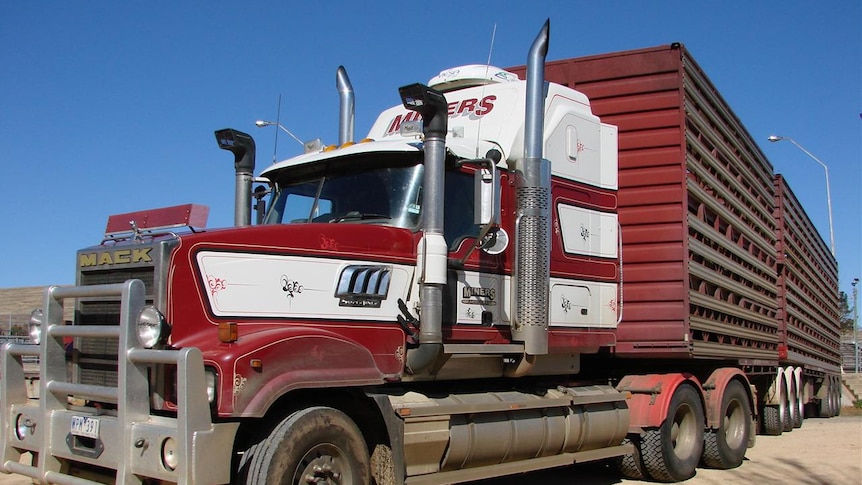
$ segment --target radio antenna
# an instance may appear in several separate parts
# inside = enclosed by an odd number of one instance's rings
[[[490,67],[495,39],[497,27],[497,24],[495,23],[493,28],[492,33],[489,51],[488,58],[486,64],[486,77],[490,68]]]
[[[496,33],[497,27],[496,22],[493,27],[488,57],[486,64],[485,78],[487,79],[490,68],[492,56]],[[481,129],[482,121],[483,117],[479,117],[477,128],[477,140],[475,157],[479,157],[479,143],[481,140]],[[487,81],[482,88],[482,98],[484,98],[485,86],[487,86]]]

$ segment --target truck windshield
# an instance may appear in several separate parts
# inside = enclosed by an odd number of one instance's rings
[[[319,222],[326,223],[364,223],[383,224],[406,228],[417,228],[420,222],[422,170],[424,166],[418,165],[380,167],[346,171],[328,171],[323,174],[316,174],[303,178],[280,182],[265,220],[266,224]]]

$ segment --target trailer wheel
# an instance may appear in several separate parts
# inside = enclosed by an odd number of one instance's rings
[[[835,388],[835,399],[833,408],[834,410],[834,416],[839,416],[841,411],[842,403],[842,397],[843,385],[842,381],[840,377],[836,376],[834,381],[835,383],[834,390]]]
[[[790,387],[786,387],[787,392],[783,395],[782,418],[782,428],[784,432],[791,432],[793,429],[794,417],[793,408],[795,404],[791,398],[790,393],[791,392]]]
[[[806,382],[804,376],[800,380],[800,384],[797,390],[797,406],[795,411],[796,413],[794,423],[794,428],[801,428],[803,425],[805,417],[806,392]]]
[[[635,480],[642,480],[648,477],[643,461],[640,450],[640,444],[641,440],[639,435],[629,435],[629,437],[625,438],[621,444],[628,444],[630,443],[634,445],[634,453],[621,456],[616,459],[616,466],[620,473],[623,477]]]
[[[782,415],[780,406],[764,406],[762,410],[762,432],[766,435],[778,436],[782,434],[783,430],[783,426],[781,418]]]
[[[282,421],[256,451],[246,478],[246,483],[272,485],[291,484],[368,485],[370,481],[369,454],[364,440],[356,424],[345,414],[335,409],[323,407],[313,407],[296,412]]]
[[[739,381],[733,381],[728,385],[723,393],[721,407],[722,419],[717,430],[712,430],[705,433],[703,461],[708,467],[723,469],[735,468],[742,464],[748,444],[750,431],[751,413],[748,395]]]
[[[830,403],[828,397],[822,397],[818,401],[817,417],[824,418],[831,417],[830,408]]]
[[[645,431],[641,444],[641,452],[645,469],[652,478],[659,481],[670,482],[682,481],[694,475],[695,469],[701,457],[704,441],[704,411],[697,391],[689,385],[681,385],[675,391],[668,410],[668,415],[658,429]]]
[[[833,417],[835,415],[833,403],[833,393],[832,389],[833,387],[831,378],[827,378],[822,385],[825,391],[822,390],[818,395],[820,396],[818,404],[818,417],[825,418]]]

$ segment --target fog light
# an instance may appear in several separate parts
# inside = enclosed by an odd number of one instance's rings
[[[175,471],[178,465],[179,457],[177,453],[177,444],[175,438],[169,437],[162,442],[162,461],[165,468],[171,471]]]
[[[42,309],[36,309],[31,312],[28,324],[29,328],[29,335],[32,342],[40,345],[42,336],[42,328],[44,320],[44,315]]]
[[[35,426],[30,419],[22,414],[17,414],[15,421],[15,431],[16,435],[19,440],[24,440],[28,434],[33,435],[33,429]]]
[[[137,336],[142,346],[149,349],[155,346],[159,343],[165,341],[170,332],[170,327],[167,323],[165,318],[159,310],[151,305],[146,305],[141,310],[137,319]]]
[[[211,405],[215,402],[216,394],[217,379],[217,375],[215,370],[209,367],[205,368],[205,376],[207,395],[208,401]]]

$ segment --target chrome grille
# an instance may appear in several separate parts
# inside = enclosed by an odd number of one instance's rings
[[[74,342],[73,361],[76,365],[74,379],[77,383],[91,385],[116,386],[118,378],[117,354],[119,342],[116,338],[77,337]],[[156,265],[113,268],[112,267],[88,269],[80,272],[78,281],[80,286],[89,286],[122,283],[131,279],[140,279],[146,288],[145,300],[148,305],[154,303],[154,294]],[[101,298],[82,298],[77,301],[74,325],[117,325],[120,319],[121,303],[119,297],[112,298],[105,297]]]

